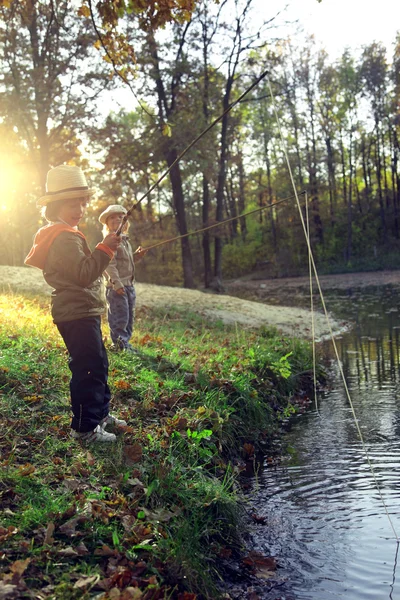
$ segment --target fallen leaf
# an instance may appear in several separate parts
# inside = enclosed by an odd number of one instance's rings
[[[138,462],[142,459],[143,451],[141,445],[138,443],[136,443],[132,445],[126,445],[124,448],[123,452],[126,459],[134,463]]]
[[[79,589],[84,589],[93,587],[100,579],[100,575],[93,575],[95,576],[86,577],[82,577],[77,581],[75,583],[73,587]]]
[[[260,516],[254,513],[251,516],[254,522],[258,523],[259,524],[265,524],[267,520],[267,517],[263,516]]]
[[[24,476],[28,476],[35,472],[35,470],[36,470],[34,466],[29,463],[19,467],[18,472],[19,470],[19,475]]]
[[[55,528],[55,526],[53,522],[49,522],[47,527],[46,530],[44,541],[44,544],[50,545],[54,542],[54,538],[52,536],[54,532]]]
[[[277,565],[276,559],[273,557],[267,557],[256,551],[251,551],[247,557],[242,560],[243,564],[251,568],[256,576],[260,577],[264,579],[268,579],[274,576]]]
[[[4,541],[9,537],[12,535],[16,535],[18,533],[18,529],[14,526],[10,526],[6,528],[0,526],[0,541]]]
[[[145,488],[144,484],[137,478],[130,478],[125,482],[131,485],[136,487]]]
[[[64,479],[63,484],[67,489],[71,491],[75,491],[81,486],[81,482],[79,480],[75,479]]]
[[[19,579],[20,579],[27,568],[32,559],[28,558],[24,560],[18,560],[13,563],[10,567],[11,572],[13,573],[12,582],[14,583],[18,583]]]
[[[141,509],[144,511],[147,518],[152,521],[161,522],[167,522],[173,518],[180,514],[181,511],[178,507],[173,510],[168,510],[164,508],[156,509],[158,510],[151,511],[145,508]]]
[[[77,553],[81,556],[85,555],[89,553],[89,551],[85,544],[82,542],[78,545],[77,545],[75,549]]]
[[[76,528],[79,523],[89,520],[89,517],[80,515],[82,516],[75,517],[71,519],[59,527],[58,530],[61,533],[70,537],[73,537],[77,535]]]
[[[0,600],[10,600],[16,598],[18,598],[18,593],[19,595],[18,589],[16,585],[8,584],[1,581],[0,582]]]
[[[88,451],[86,454],[86,458],[89,465],[89,466],[93,466],[95,463],[95,459],[92,454]]]
[[[78,554],[72,547],[68,547],[62,550],[59,550],[57,554],[60,556],[67,557],[73,557],[78,556]]]
[[[243,445],[243,449],[247,457],[251,457],[254,456],[255,449],[254,445],[253,445],[249,443],[244,443]]]
[[[102,548],[97,549],[94,551],[94,555],[99,556],[114,556],[118,554],[117,550],[112,549],[108,546],[107,545],[103,545]]]
[[[143,595],[142,591],[139,588],[135,587],[128,587],[122,592],[121,599],[122,600],[139,600]]]

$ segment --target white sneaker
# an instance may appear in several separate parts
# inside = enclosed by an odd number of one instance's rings
[[[108,414],[107,417],[103,418],[100,424],[103,429],[107,425],[112,425],[118,427],[120,427],[127,426],[127,422],[124,420],[116,418],[114,415]]]
[[[100,423],[93,431],[85,432],[78,432],[74,430],[71,430],[71,437],[78,440],[83,441],[87,443],[96,442],[112,442],[116,441],[116,435],[105,431]]]

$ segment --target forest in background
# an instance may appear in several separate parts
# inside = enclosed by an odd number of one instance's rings
[[[221,289],[224,278],[238,277],[259,270],[269,277],[303,274],[308,268],[307,249],[283,149],[287,151],[296,188],[305,213],[305,190],[309,204],[311,243],[319,270],[325,272],[396,268],[400,242],[400,34],[393,49],[373,40],[358,56],[346,49],[336,62],[311,39],[286,38],[273,13],[262,23],[252,0],[198,1],[191,18],[178,20],[162,29],[143,26],[135,12],[126,12],[118,24],[128,43],[113,54],[107,42],[110,29],[90,5],[57,0],[50,2],[3,2],[0,21],[1,74],[0,93],[0,174],[3,189],[0,201],[0,263],[21,266],[38,227],[43,224],[34,203],[44,191],[47,168],[63,163],[80,164],[98,193],[81,228],[92,244],[102,238],[97,217],[107,204],[119,202],[129,207],[139,199],[194,138],[229,107],[265,69],[270,73],[253,91],[197,143],[133,212],[131,239],[144,247],[265,206],[265,210],[205,233],[155,248],[138,267],[138,278],[145,282],[192,287],[199,285]],[[132,111],[111,109],[105,118],[105,90],[124,84],[132,95]],[[276,100],[277,121],[270,92]]]

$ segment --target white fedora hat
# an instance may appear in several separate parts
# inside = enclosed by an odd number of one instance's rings
[[[100,223],[101,223],[105,225],[107,220],[110,215],[115,214],[124,214],[124,216],[127,212],[126,208],[121,205],[110,205],[100,214],[99,219]]]
[[[90,197],[96,192],[92,189],[89,189],[85,176],[80,167],[67,165],[60,165],[48,171],[46,185],[46,194],[37,201],[37,206],[42,207],[54,201],[72,199],[83,197]]]

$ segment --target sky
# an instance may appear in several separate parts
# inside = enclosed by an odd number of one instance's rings
[[[317,47],[324,47],[332,60],[339,58],[346,47],[350,47],[355,54],[360,50],[362,45],[369,44],[375,41],[383,42],[388,50],[388,57],[390,61],[397,32],[400,32],[400,0],[320,0],[254,0],[256,18],[260,16],[260,22],[269,19],[280,11],[279,23],[286,21],[292,23],[298,20],[299,25],[304,30],[304,34],[312,34],[316,37]],[[103,118],[107,115],[110,109],[117,110],[123,107],[128,110],[136,106],[137,102],[128,89],[123,88],[107,94],[107,100],[104,105]],[[292,35],[298,25],[290,24],[277,29],[271,34],[278,36]]]
[[[356,51],[363,45],[376,41],[384,42],[391,56],[397,31],[400,32],[400,0],[323,0],[319,2],[315,0],[291,0],[286,13],[289,19],[298,19],[306,32],[315,35],[317,42],[324,46],[333,59],[338,58],[347,45]],[[266,10],[271,3],[267,0],[261,0],[260,10]],[[282,5],[282,0],[275,0],[275,5]]]

